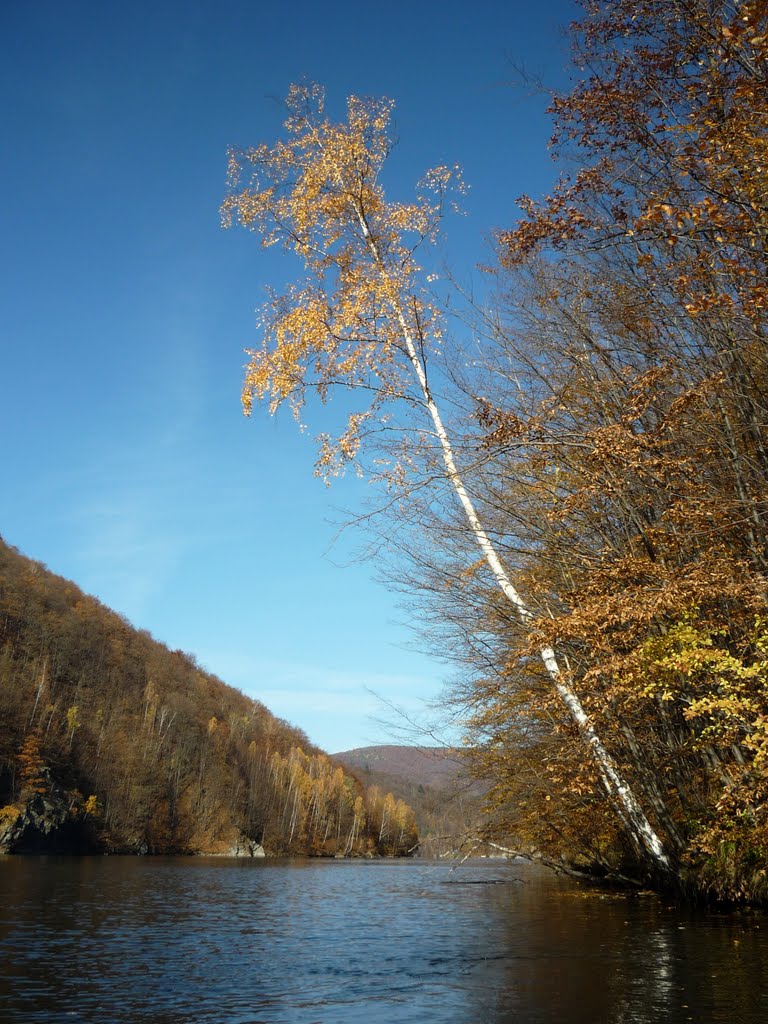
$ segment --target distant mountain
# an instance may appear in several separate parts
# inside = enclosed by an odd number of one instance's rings
[[[303,854],[332,856],[406,853],[417,841],[411,808],[385,790],[368,789],[310,742],[301,731],[274,717],[266,707],[201,669],[192,655],[168,649],[68,581],[0,542],[0,852],[72,852],[199,853],[228,855]]]
[[[460,749],[442,747],[418,747],[402,745],[386,744],[351,749],[332,755],[344,764],[365,773],[400,777],[414,784],[445,790],[453,788],[457,782],[467,783],[466,757]]]
[[[366,786],[390,791],[413,809],[420,840],[420,853],[426,856],[439,856],[458,849],[482,825],[484,817],[483,805],[488,786],[470,777],[466,752],[460,749],[444,747],[418,747],[402,745],[386,744],[352,749],[334,754],[333,758],[359,777]]]

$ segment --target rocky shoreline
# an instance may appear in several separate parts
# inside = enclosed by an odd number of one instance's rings
[[[114,847],[98,828],[94,815],[89,813],[88,804],[78,793],[73,794],[57,786],[52,786],[46,794],[36,793],[24,801],[0,808],[0,854],[58,854],[81,855],[100,853],[113,854],[146,855],[150,853],[185,854],[251,859],[265,858],[267,854],[262,844],[254,838],[241,833],[214,841],[198,849],[177,850],[173,849],[151,850],[146,842],[141,840],[131,847]]]

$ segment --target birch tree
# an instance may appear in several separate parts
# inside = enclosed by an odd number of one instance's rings
[[[229,151],[228,194],[222,208],[223,226],[238,223],[259,233],[263,247],[278,245],[294,253],[304,264],[305,278],[268,302],[261,318],[262,345],[250,352],[243,392],[244,411],[249,414],[255,401],[268,400],[271,411],[286,403],[300,420],[310,391],[325,401],[336,386],[363,398],[338,438],[321,437],[318,471],[329,477],[357,458],[367,431],[391,429],[389,406],[406,402],[422,416],[427,449],[438,447],[444,473],[494,581],[522,625],[530,628],[536,619],[531,605],[517,588],[480,518],[462,474],[430,376],[430,356],[444,344],[441,316],[430,298],[420,258],[422,250],[437,239],[444,213],[463,185],[458,167],[438,167],[425,174],[413,203],[388,202],[379,176],[391,148],[391,101],[349,98],[346,122],[334,123],[325,116],[323,90],[315,84],[290,87],[285,137],[274,144]],[[552,645],[538,650],[546,673],[594,761],[611,804],[648,871],[662,877],[672,874],[669,857],[627,780],[596,731]],[[403,473],[395,466],[392,477],[405,486]]]

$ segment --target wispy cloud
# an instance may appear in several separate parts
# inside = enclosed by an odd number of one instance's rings
[[[419,722],[434,719],[431,706],[440,684],[433,678],[400,673],[375,672],[363,667],[336,669],[233,652],[202,651],[199,658],[206,668],[266,705],[272,713],[302,728],[314,742],[330,752],[371,743],[402,741],[402,733],[413,731]],[[377,694],[387,695],[385,700]]]
[[[96,500],[72,509],[71,516],[80,539],[78,557],[83,567],[83,575],[79,581],[85,589],[96,594],[133,620],[141,621],[148,603],[173,573],[185,551],[186,543],[183,536],[162,524],[162,518],[151,488],[124,490],[116,486]]]

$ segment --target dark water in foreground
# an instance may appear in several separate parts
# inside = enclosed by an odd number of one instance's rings
[[[458,867],[442,862],[252,862],[167,858],[0,858],[0,1022],[38,1022],[282,1024],[410,1022],[452,1024],[609,1022],[616,1024],[695,1021],[751,1024],[768,1020],[768,993],[762,967],[768,967],[768,918],[753,914],[709,914],[673,908],[655,898],[600,893],[523,865],[479,861]]]

